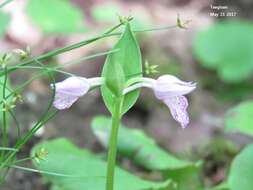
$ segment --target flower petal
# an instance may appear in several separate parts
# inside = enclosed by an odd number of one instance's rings
[[[174,119],[181,124],[182,128],[186,128],[189,123],[189,117],[187,112],[188,102],[186,97],[182,96],[176,96],[174,97],[173,97],[166,99],[163,100],[165,104],[169,107],[171,113]]]
[[[77,101],[79,97],[75,96],[68,95],[59,93],[56,93],[54,102],[53,103],[54,107],[55,107],[60,110],[66,109],[72,106],[72,104],[76,102]]]
[[[170,98],[170,97],[188,94],[189,93],[193,91],[196,87],[196,84],[191,82],[185,82],[179,79],[174,76],[170,75],[166,75],[159,77],[153,85],[153,87],[156,97],[161,100]]]
[[[56,92],[67,94],[75,96],[82,96],[87,93],[90,87],[90,85],[88,81],[88,79],[81,77],[70,77],[61,82],[59,82],[55,84],[56,90]]]
[[[90,85],[87,79],[86,78],[78,77],[69,77],[63,81],[55,84],[56,90],[56,92],[54,102],[54,106],[58,109],[66,109],[70,107],[77,99],[87,93],[90,87]]]

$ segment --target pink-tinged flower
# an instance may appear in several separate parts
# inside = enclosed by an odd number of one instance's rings
[[[189,122],[189,117],[187,112],[188,102],[186,97],[184,96],[174,96],[176,97],[171,97],[163,100],[163,102],[167,105],[170,110],[172,116],[175,120],[181,124],[182,128],[186,128],[188,126]]]
[[[55,98],[53,104],[57,109],[61,110],[66,109],[72,106],[80,97],[85,95],[89,90],[92,86],[101,85],[99,84],[103,82],[101,78],[94,78],[88,79],[81,77],[70,77],[61,82],[55,83]]]
[[[188,102],[185,96],[182,96],[191,92],[196,89],[196,83],[189,82],[185,82],[172,75],[163,75],[156,80],[148,78],[142,78],[140,83],[137,83],[129,87],[124,90],[124,94],[125,94],[138,88],[143,87],[147,87],[153,89],[154,93],[157,98],[165,103],[168,107],[169,108],[173,118],[178,122],[179,122],[184,129],[189,123],[189,117],[187,112]]]
[[[167,98],[176,96],[183,95],[187,94],[191,92],[196,88],[196,84],[191,82],[185,82],[181,80],[174,76],[170,75],[164,75],[160,77],[153,83],[153,85],[154,91],[157,98],[161,100],[167,99]]]
[[[183,128],[187,127],[189,123],[189,117],[187,112],[188,102],[187,98],[183,95],[187,94],[191,92],[196,89],[196,84],[191,82],[185,82],[171,75],[166,75],[159,77],[153,84],[153,89],[156,97],[164,102],[168,107],[169,108],[173,118],[178,122],[180,123]]]

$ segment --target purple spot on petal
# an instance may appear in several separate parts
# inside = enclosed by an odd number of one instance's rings
[[[187,127],[187,126],[189,123],[189,117],[187,112],[188,102],[186,98],[187,97],[181,96],[176,96],[164,100],[164,103],[168,106],[173,117],[176,121],[180,123],[183,128]]]

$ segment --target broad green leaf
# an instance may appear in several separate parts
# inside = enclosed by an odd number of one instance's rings
[[[40,170],[63,174],[69,177],[64,177],[60,176],[43,174],[44,177],[62,190],[104,190],[106,181],[105,175],[106,173],[106,162],[100,159],[93,154],[87,150],[80,149],[73,144],[69,141],[65,139],[58,139],[50,141],[39,144],[33,148],[32,152],[32,156],[42,148],[46,149],[48,152],[48,154],[44,161],[43,160],[38,163],[34,161],[34,165]],[[153,182],[141,179],[117,167],[116,166],[115,175],[115,190],[170,190],[171,183],[170,181],[162,182]]]
[[[84,16],[82,12],[79,8],[75,6],[68,0],[29,0],[27,7],[27,12],[28,14],[31,18],[33,22],[41,28],[43,32],[48,33],[60,33],[65,34],[77,32],[83,32],[85,31],[84,22]]]
[[[53,184],[50,188],[50,190],[64,190],[64,189],[58,186],[54,185]]]
[[[6,30],[9,22],[10,18],[8,14],[2,13],[0,10],[0,37],[2,37]]]
[[[158,147],[154,141],[150,138],[145,135],[142,131],[135,129],[130,129],[125,127],[121,125],[119,129],[118,140],[118,152],[122,155],[128,157],[132,160],[137,164],[149,170],[155,170],[161,171],[166,178],[174,179],[173,180],[177,185],[177,190],[195,190],[201,186],[198,174],[199,168],[199,163],[193,163],[188,161],[180,160]],[[104,117],[100,116],[95,118],[92,123],[92,128],[95,134],[103,145],[107,147],[109,138],[111,121],[108,117]]]
[[[113,57],[112,55],[111,60],[109,65],[108,63],[106,67],[104,67],[103,74],[105,77],[105,81],[107,88],[111,91],[111,95],[117,97],[118,97],[121,95],[124,88],[125,80],[125,75],[121,64],[120,63],[119,65],[117,60],[112,60],[116,57]]]
[[[250,144],[243,149],[241,153],[236,156],[231,165],[231,166],[228,178],[228,185],[230,190],[252,190],[253,186],[253,160],[252,162],[253,154],[253,144]]]
[[[218,185],[214,187],[207,189],[205,190],[229,190],[228,184],[225,182],[223,183]]]
[[[229,131],[236,131],[241,132],[245,134],[253,136],[253,101],[247,101],[240,104],[229,110],[227,114],[225,119],[226,129]]]
[[[121,125],[119,129],[118,138],[118,149],[119,153],[134,160],[136,163],[150,170],[176,170],[192,166],[194,166],[194,163],[188,161],[180,160],[158,147],[154,140],[144,134],[141,130],[137,129],[133,129],[127,128]],[[96,136],[100,142],[103,146],[107,147],[109,139],[111,127],[111,118],[102,116],[98,116],[93,119],[92,124],[92,128]]]
[[[205,31],[198,33],[193,44],[194,50],[195,55],[202,65],[208,68],[217,70],[220,78],[227,82],[239,82],[249,78],[253,72],[253,35],[248,35],[253,33],[253,23],[245,21],[233,20],[235,21],[225,21],[219,22],[211,26]]]
[[[202,187],[200,175],[200,170],[201,162],[197,162],[195,166],[193,165],[183,168],[176,169],[172,170],[167,170],[163,172],[164,177],[171,179],[173,179],[173,181],[177,183],[177,190],[195,190],[201,187]]]
[[[105,79],[106,83],[101,88],[103,99],[108,109],[112,114],[113,110],[113,106],[115,101],[116,95],[115,97],[115,92],[119,92],[126,81],[133,77],[140,76],[142,72],[141,57],[140,49],[132,31],[129,23],[125,25],[125,30],[121,37],[114,47],[113,50],[117,51],[116,52],[108,55],[106,59],[105,64],[103,68],[102,75]],[[139,90],[129,93],[124,97],[124,101],[122,111],[124,113],[132,107],[136,101],[139,95]]]
[[[199,181],[197,173],[199,169],[199,163],[194,163],[187,161],[179,159],[160,148],[155,142],[154,140],[147,136],[140,130],[127,128],[121,125],[119,129],[118,138],[118,153],[129,158],[139,165],[149,170],[160,171],[164,174],[164,176],[172,179],[176,182],[178,182],[179,189],[195,190],[199,183],[195,182],[193,184],[193,180]],[[92,128],[96,136],[102,145],[106,147],[108,146],[109,137],[111,128],[111,119],[108,117],[98,116],[93,119],[92,124]],[[193,188],[189,187],[189,183],[193,185]]]

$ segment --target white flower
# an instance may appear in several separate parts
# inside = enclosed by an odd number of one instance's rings
[[[81,77],[70,77],[61,82],[55,83],[55,98],[53,104],[58,110],[66,109],[72,106],[72,104],[76,102],[80,97],[85,95],[89,90],[91,87],[99,85],[104,81],[100,78],[94,78],[88,79]],[[53,87],[52,83],[50,87]]]
[[[191,82],[185,82],[179,79],[174,76],[170,75],[165,75],[160,77],[154,82],[153,87],[155,94],[158,99],[162,100],[166,99],[170,97],[178,96],[187,94],[191,92],[196,88],[196,84]]]
[[[141,87],[147,87],[153,89],[154,93],[157,98],[165,103],[168,107],[169,108],[173,118],[178,122],[179,122],[184,129],[189,123],[189,117],[187,112],[188,102],[185,96],[182,96],[191,92],[196,89],[196,83],[189,82],[185,82],[172,75],[165,75],[160,77],[156,80],[148,78],[142,78],[142,82],[138,83],[135,84],[129,87],[124,90],[124,94],[125,94],[134,90]]]
[[[133,80],[128,87],[124,89],[123,94],[126,94],[137,89],[142,87],[146,87],[151,88],[154,92],[155,96],[160,100],[164,102],[170,110],[172,116],[176,121],[180,123],[183,128],[187,127],[189,123],[189,117],[187,111],[188,101],[184,95],[189,93],[196,89],[196,83],[188,82],[183,81],[174,76],[170,75],[163,75],[156,80],[149,78],[133,78]],[[99,77],[87,79],[82,77],[69,77],[63,81],[55,84],[56,90],[55,98],[53,103],[56,108],[61,110],[69,108],[74,103],[82,96],[83,96],[93,87],[101,85],[104,83],[104,79]]]

